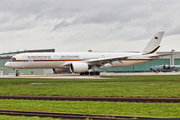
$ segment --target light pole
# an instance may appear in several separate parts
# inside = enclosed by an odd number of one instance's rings
[[[174,51],[176,50],[172,49],[171,52],[170,65],[174,65]]]

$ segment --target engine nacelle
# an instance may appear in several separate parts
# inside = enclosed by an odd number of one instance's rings
[[[72,72],[79,73],[88,71],[88,64],[86,63],[71,63],[71,64],[70,68]]]
[[[62,69],[60,68],[54,68],[53,70],[54,74],[62,73],[69,72],[69,69],[67,68]]]

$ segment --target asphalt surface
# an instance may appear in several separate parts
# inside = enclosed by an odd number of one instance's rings
[[[101,79],[101,76],[127,76],[142,75],[180,75],[180,72],[165,72],[167,73],[161,72],[142,72],[140,73],[101,73],[101,75],[100,76],[96,75],[87,75],[71,74],[62,74],[46,75],[19,75],[18,77],[14,75],[0,75],[0,78],[46,78],[57,79],[61,78],[66,79]]]
[[[129,97],[81,97],[65,96],[29,96],[21,95],[23,96],[18,95],[14,96],[16,95],[0,95],[0,99],[8,99],[25,100],[51,100],[68,101],[100,101],[117,102],[136,102],[141,103],[139,102],[144,103],[180,103],[180,98],[145,98]]]

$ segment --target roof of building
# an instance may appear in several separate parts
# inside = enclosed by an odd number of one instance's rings
[[[36,50],[26,50],[13,52],[3,53],[0,54],[0,58],[2,59],[5,58],[3,59],[8,59],[17,54],[23,53],[27,53],[38,52],[55,52],[55,49],[40,49]]]

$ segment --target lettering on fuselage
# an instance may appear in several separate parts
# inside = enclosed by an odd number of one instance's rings
[[[55,55],[54,58],[55,60],[60,59],[79,59],[79,56],[77,55],[60,55],[62,56]],[[50,57],[52,56],[27,56],[27,59],[30,60],[54,60]]]
[[[28,58],[28,60],[51,60],[51,56],[27,56]]]
[[[61,55],[60,58],[63,59],[79,59],[79,56],[77,55]]]

